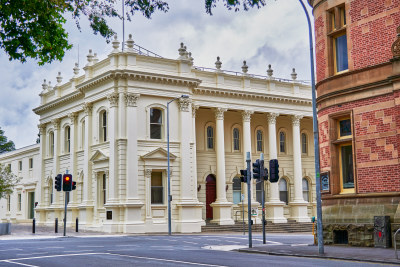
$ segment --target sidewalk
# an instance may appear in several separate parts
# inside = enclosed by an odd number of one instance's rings
[[[294,246],[288,245],[272,245],[269,244],[250,248],[239,249],[240,252],[255,253],[283,256],[303,257],[320,258],[367,262],[393,264],[400,265],[400,260],[396,259],[394,248],[386,249],[381,248],[359,247],[344,246],[340,245],[332,246],[324,245],[324,255],[319,255],[318,250],[318,246],[310,245],[298,245]],[[399,256],[400,259],[400,252],[398,252]]]

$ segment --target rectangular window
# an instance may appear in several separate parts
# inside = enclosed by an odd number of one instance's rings
[[[355,192],[354,191],[354,177],[353,164],[352,145],[351,143],[347,143],[340,146],[339,156],[340,158],[340,168],[341,184],[342,192],[347,193]]]
[[[11,166],[13,165],[9,164],[8,165],[8,169],[11,173],[12,169]]]
[[[11,208],[11,197],[9,194],[7,197],[7,211],[10,212]]]
[[[19,193],[18,196],[18,211],[21,211],[21,204],[22,200],[21,202],[22,198],[21,193]]]
[[[152,172],[151,177],[151,204],[162,204],[164,203],[163,198],[164,200],[163,192],[162,173],[160,172]]]
[[[103,204],[106,204],[106,198],[107,200],[106,193],[106,174],[103,174],[102,185],[102,192]]]
[[[261,130],[258,130],[257,133],[257,152],[262,152],[263,150],[263,134]]]
[[[153,139],[162,139],[162,109],[152,108],[150,110],[150,138]]]
[[[327,12],[329,16],[328,30],[327,28],[329,38],[332,42],[332,50],[330,51],[332,58],[332,65],[333,69],[332,73],[334,74],[342,72],[348,70],[348,53],[347,49],[346,16],[345,6],[343,4],[342,6],[336,7]]]
[[[81,137],[82,135],[81,140],[81,149],[84,149],[85,141],[85,121],[83,121],[82,124],[82,132]]]
[[[345,119],[339,120],[339,138],[350,137],[352,136],[351,126],[351,122],[349,118],[347,119]]]
[[[50,145],[49,149],[50,149],[49,153],[52,158],[54,155],[54,132],[51,132],[49,137]]]
[[[347,43],[347,39],[346,34],[344,34],[336,37],[334,37],[335,55],[335,60],[336,70],[334,70],[338,73],[344,71],[348,69],[348,62]]]
[[[29,168],[32,169],[33,167],[33,158],[30,158],[29,161]]]
[[[22,161],[19,161],[18,163],[19,167],[19,171],[22,171]]]

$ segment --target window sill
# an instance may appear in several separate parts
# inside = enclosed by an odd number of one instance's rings
[[[349,138],[337,139],[338,140],[332,141],[332,144],[340,144],[350,142],[352,141],[352,137]]]
[[[328,33],[327,35],[331,37],[337,37],[335,36],[340,35],[346,33],[346,25],[343,26],[339,29],[335,29]]]

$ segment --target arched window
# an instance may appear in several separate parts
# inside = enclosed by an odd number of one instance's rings
[[[283,178],[282,177],[279,181],[278,188],[279,186],[280,201],[285,202],[286,206],[288,203],[288,198],[287,181]]]
[[[162,130],[163,126],[162,115],[162,110],[157,108],[151,108],[150,111],[150,138],[153,139],[162,139]]]
[[[302,147],[302,152],[303,154],[307,154],[308,152],[308,137],[306,133],[302,133],[301,137]]]
[[[240,203],[241,201],[241,181],[239,177],[235,177],[233,180],[233,184],[232,188],[233,192],[233,203],[236,204]]]
[[[240,145],[239,130],[238,128],[234,128],[233,131],[233,150],[235,151],[239,151],[240,149]]]
[[[65,153],[69,153],[70,151],[70,128],[68,125],[66,128],[65,126],[64,135],[64,149]]]
[[[263,150],[263,132],[261,130],[257,130],[256,136],[257,138],[257,152],[262,152]]]
[[[214,130],[212,126],[208,126],[207,129],[207,149],[214,149]]]
[[[81,149],[84,149],[85,141],[85,121],[82,121],[81,126]]]
[[[54,155],[54,132],[50,132],[49,137],[49,156],[53,157]]]
[[[279,145],[280,149],[279,151],[282,153],[286,153],[286,136],[285,132],[281,131],[279,134],[280,146]]]
[[[53,183],[52,179],[50,179],[49,184],[49,203],[50,205],[54,203],[53,202],[54,190]]]
[[[309,184],[307,179],[305,178],[303,178],[302,181],[302,185],[303,197],[305,201],[309,202]]]
[[[100,142],[106,142],[108,137],[107,134],[107,112],[108,111],[104,110],[100,112],[99,117],[99,138]]]

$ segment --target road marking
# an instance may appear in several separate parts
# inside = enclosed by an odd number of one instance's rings
[[[292,244],[291,246],[293,247],[298,246],[307,246],[310,244]]]
[[[84,252],[90,252],[94,250],[79,250],[77,251],[64,251],[64,253],[69,253]]]
[[[242,243],[237,241],[232,241],[226,240],[228,241],[224,241],[226,242],[238,244]]]
[[[44,247],[40,248],[36,248],[40,250],[41,249],[62,249],[65,247]]]
[[[183,241],[181,242],[191,244],[198,245],[198,243],[187,241]]]
[[[9,251],[13,251],[17,250],[21,251],[24,249],[13,248],[15,249],[10,249],[0,250],[0,252]]]
[[[139,245],[116,245],[114,246],[121,247],[128,247],[133,246],[131,247],[136,247]]]
[[[78,246],[76,247],[89,248],[100,248],[105,246]]]
[[[247,246],[239,245],[212,245],[210,246],[203,246],[202,249],[218,250],[221,251],[229,251],[237,249],[246,248],[247,248]]]
[[[75,256],[90,255],[107,254],[111,254],[109,253],[98,253],[94,252],[96,253],[84,253],[68,254],[52,255],[42,256],[28,257],[24,258],[20,258],[10,259],[0,260],[0,262],[14,261],[19,260],[29,260],[34,259],[51,258],[58,257]]]
[[[30,255],[41,254],[46,253],[46,254],[49,252],[38,252],[36,253],[31,253],[17,254],[15,255],[22,255],[20,256],[26,255],[24,256]]]
[[[191,262],[175,260],[158,258],[147,257],[137,256],[128,255],[114,254],[109,254],[112,255],[121,256],[133,258],[144,259],[150,260],[161,261],[169,262],[186,264],[193,265],[207,266],[218,267],[226,267],[228,266],[220,265],[216,265],[201,263]]]
[[[11,264],[15,264],[25,266],[34,267],[38,267],[40,266],[26,264],[22,263],[14,262],[5,260],[4,262],[11,263]]]

